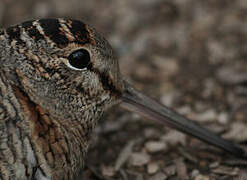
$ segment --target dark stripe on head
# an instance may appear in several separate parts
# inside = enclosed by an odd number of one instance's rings
[[[38,21],[43,30],[45,35],[51,39],[58,47],[64,47],[68,45],[69,41],[67,37],[66,36],[64,31],[62,31],[62,28],[58,20],[59,19],[42,19]]]
[[[81,44],[85,44],[90,43],[90,33],[89,33],[85,24],[77,20],[68,20],[68,21],[67,25],[70,31],[73,35],[75,38],[75,43]]]
[[[102,72],[104,73],[102,73],[98,70],[92,67],[94,66],[90,65],[90,67],[88,67],[89,70],[97,74],[99,78],[101,83],[102,83],[103,89],[106,91],[110,91],[112,95],[120,96],[121,94],[121,92],[117,89],[112,80],[107,74],[107,73]]]
[[[40,33],[37,29],[33,24],[34,21],[27,21],[23,23],[22,22],[22,26],[24,29],[28,34],[28,35],[36,41],[41,40],[39,39],[44,39],[43,35],[41,34]]]
[[[16,26],[10,27],[6,30],[7,33],[9,37],[10,42],[11,41],[15,40],[17,41],[17,45],[24,44],[24,43],[20,37],[21,32],[20,31],[20,26],[19,28],[16,24]]]
[[[117,89],[110,78],[109,77],[106,73],[101,73],[100,75],[100,79],[103,86],[104,90],[108,90],[112,92],[117,95],[121,94],[120,93],[119,89],[118,91]]]

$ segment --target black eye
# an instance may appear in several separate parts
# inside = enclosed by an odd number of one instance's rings
[[[72,66],[74,68],[78,69],[82,69],[87,68],[90,63],[90,55],[88,51],[84,49],[79,49],[81,50],[77,50],[71,53],[68,58],[70,66]]]

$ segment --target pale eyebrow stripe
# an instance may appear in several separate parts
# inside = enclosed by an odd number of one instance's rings
[[[65,34],[69,41],[71,42],[75,40],[75,38],[67,26],[66,27],[67,22],[63,19],[58,19],[59,22],[61,26],[65,32]]]

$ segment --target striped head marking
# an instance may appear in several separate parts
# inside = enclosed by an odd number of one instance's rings
[[[117,61],[108,42],[98,33],[87,25],[77,20],[57,19],[41,19],[39,20],[29,21],[7,28],[4,33],[9,45],[9,57],[10,61],[6,62],[6,68],[12,61],[11,70],[17,74],[19,86],[23,89],[33,101],[47,109],[55,111],[59,110],[80,111],[92,105],[106,107],[116,102],[123,88],[121,77]]]

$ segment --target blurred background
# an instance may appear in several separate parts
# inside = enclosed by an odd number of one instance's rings
[[[247,146],[247,123],[246,119],[247,87],[247,0],[206,0],[99,0],[69,0],[0,0],[0,27],[5,27],[31,19],[51,17],[64,17],[78,19],[94,27],[108,39],[119,59],[121,71],[130,82],[150,96],[154,97],[164,104],[207,127],[226,138]],[[247,179],[247,165],[246,161],[237,160],[221,151],[199,141],[162,126],[157,123],[144,119],[133,113],[126,112],[118,107],[113,107],[101,120],[93,138],[86,162],[85,168],[80,178],[87,179],[134,179],[138,180],[193,179],[199,180],[218,179]]]

